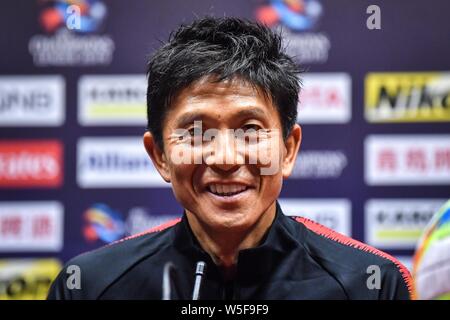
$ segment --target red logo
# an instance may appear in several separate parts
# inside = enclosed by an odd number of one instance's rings
[[[62,184],[63,178],[62,160],[63,150],[62,144],[58,141],[52,140],[41,140],[29,141],[16,140],[14,141],[0,141],[0,187],[58,187]]]

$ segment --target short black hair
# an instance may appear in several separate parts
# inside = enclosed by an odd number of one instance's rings
[[[262,24],[243,19],[227,17],[221,18],[206,17],[195,21],[188,25],[183,25],[169,35],[169,41],[158,49],[150,59],[148,63],[147,114],[148,121],[147,128],[153,135],[158,146],[163,149],[162,126],[167,112],[173,99],[180,91],[194,82],[206,76],[215,76],[217,81],[231,80],[238,77],[259,89],[271,99],[278,111],[285,140],[296,121],[298,97],[300,86],[298,75],[301,71],[300,67],[283,51],[281,35]]]

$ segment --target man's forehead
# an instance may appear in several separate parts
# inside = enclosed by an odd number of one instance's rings
[[[256,86],[240,78],[235,78],[228,80],[220,81],[213,81],[216,79],[209,77],[205,77],[184,88],[174,99],[171,112],[175,112],[176,116],[176,124],[182,126],[191,123],[196,120],[213,116],[217,120],[234,119],[247,117],[262,118],[271,117],[271,113],[275,111],[270,99]]]
[[[253,99],[265,99],[265,97],[261,90],[247,81],[239,78],[226,79],[226,80],[218,82],[213,80],[215,79],[207,76],[194,82],[190,85],[180,92],[181,97],[190,102],[194,102],[209,99],[245,99],[249,100]]]

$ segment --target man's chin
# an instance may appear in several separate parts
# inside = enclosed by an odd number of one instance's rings
[[[227,210],[215,209],[210,209],[207,214],[202,217],[205,217],[204,222],[211,229],[219,232],[222,231],[233,231],[237,232],[244,231],[252,227],[252,223],[249,219],[249,214],[241,210],[231,211]]]

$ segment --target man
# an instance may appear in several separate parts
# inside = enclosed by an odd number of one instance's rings
[[[302,138],[301,128],[296,122],[299,87],[298,67],[282,50],[280,36],[264,26],[234,18],[205,18],[182,27],[155,53],[148,65],[148,130],[144,135],[144,145],[156,168],[165,181],[170,182],[176,199],[185,209],[182,219],[72,259],[53,284],[49,294],[50,299],[162,299],[191,299],[193,295],[205,299],[408,299],[411,291],[410,273],[395,259],[384,253],[303,218],[292,218],[284,215],[277,201],[284,180],[292,171]],[[79,288],[66,285],[71,274],[66,269],[74,265],[81,271]],[[197,262],[204,262],[207,269],[202,271],[202,264]]]

